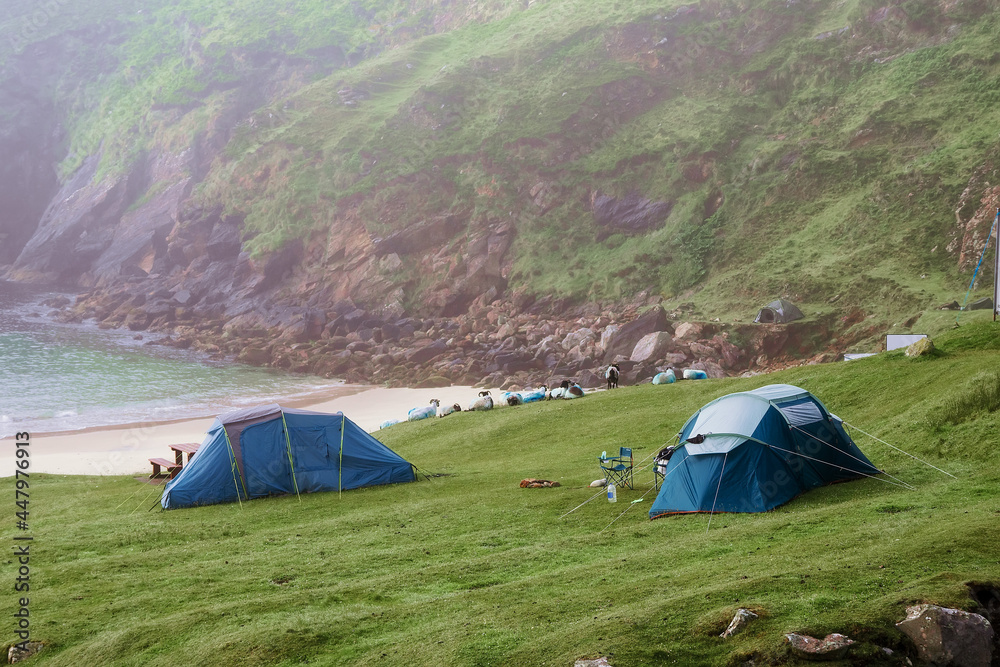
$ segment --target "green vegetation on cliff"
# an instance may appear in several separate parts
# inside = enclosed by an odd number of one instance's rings
[[[785,295],[819,315],[836,308],[854,341],[868,337],[961,295],[995,203],[1000,54],[994,40],[998,20],[987,3],[913,0],[898,4],[859,0],[832,5],[814,0],[706,0],[693,4],[645,0],[611,5],[574,0],[480,2],[465,8],[431,0],[344,2],[193,2],[147,4],[139,14],[108,1],[84,8],[68,2],[34,37],[55,38],[73,24],[115,26],[116,40],[102,45],[113,65],[61,94],[70,153],[61,166],[68,175],[92,152],[103,155],[99,177],[127,169],[144,151],[199,152],[194,200],[241,218],[246,247],[258,258],[295,240],[320,238],[346,219],[357,220],[371,236],[387,236],[414,223],[447,214],[461,215],[471,232],[511,223],[517,238],[502,268],[510,288],[578,300],[621,300],[644,290],[677,303],[693,299],[704,316],[746,319],[767,299]],[[428,272],[428,262],[404,260],[394,279],[415,309],[447,279]],[[594,214],[600,200],[659,203],[658,213],[636,223]],[[31,8],[26,4],[0,27],[16,33]],[[459,256],[464,232],[439,250]]]
[[[156,491],[130,478],[32,476],[31,638],[47,643],[36,664],[414,665],[570,665],[575,658],[610,654],[619,667],[667,664],[788,664],[782,634],[793,631],[820,636],[839,631],[860,642],[851,651],[855,664],[901,664],[914,650],[894,627],[910,604],[929,602],[972,609],[967,582],[1000,587],[998,461],[994,435],[1000,423],[996,401],[976,399],[984,385],[997,384],[976,374],[997,365],[996,325],[982,321],[937,340],[937,354],[911,360],[898,351],[859,361],[797,368],[768,376],[624,388],[572,401],[556,401],[393,426],[378,436],[412,463],[445,476],[389,487],[150,513]],[[860,447],[878,467],[916,487],[915,491],[872,478],[816,489],[770,513],[745,515],[677,516],[648,521],[650,471],[638,472],[635,491],[620,490],[616,506],[599,498],[564,516],[592,496],[599,452],[630,444],[641,462],[668,443],[694,409],[723,394],[780,382],[807,387],[840,417],[957,476],[954,480],[852,430]],[[761,614],[746,631],[727,641],[717,637],[740,606]],[[559,489],[520,489],[517,483],[526,476],[559,480]],[[5,478],[0,485],[13,498],[13,479]]]

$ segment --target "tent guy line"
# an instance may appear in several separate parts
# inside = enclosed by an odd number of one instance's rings
[[[771,448],[791,454],[797,455],[810,460],[827,465],[868,478],[873,479],[895,486],[897,486],[911,490],[916,490],[916,487],[900,480],[895,482],[848,468],[840,465],[824,461],[796,452],[778,447],[774,445],[767,445]],[[885,474],[880,471],[879,474]]]
[[[934,469],[955,479],[959,479],[957,477],[905,451],[868,433],[856,426],[845,421],[844,424],[871,438],[896,450]]]
[[[598,533],[600,535],[618,520],[636,504],[642,501],[649,492],[655,487],[655,483],[647,489],[639,499],[633,501],[614,519]]]
[[[830,447],[843,454],[863,464],[864,462],[860,459],[841,449],[795,426],[790,427],[797,430],[819,442]],[[882,470],[881,474],[885,475],[898,482],[912,489],[916,488],[904,481]]]

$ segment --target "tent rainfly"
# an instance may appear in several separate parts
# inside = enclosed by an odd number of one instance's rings
[[[841,420],[828,412],[821,402],[806,390],[790,385],[766,385],[753,391],[729,394],[707,404],[688,419],[679,435],[680,445],[668,462],[662,487],[649,513],[651,518],[669,514],[697,512],[760,512],[772,509],[811,489],[832,483],[880,474],[843,429]]]
[[[771,302],[759,310],[754,322],[757,323],[785,323],[804,318],[804,316],[800,309],[790,302],[783,299],[779,299]]]
[[[343,490],[375,485],[416,481],[413,466],[340,413],[332,414],[285,408],[272,404],[232,412],[219,416],[209,430],[197,454],[165,488],[161,501],[162,508],[169,509],[237,501],[274,495]]]

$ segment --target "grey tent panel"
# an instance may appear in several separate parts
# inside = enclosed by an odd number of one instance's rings
[[[761,308],[755,319],[755,323],[785,323],[804,318],[804,316],[800,309],[788,301],[783,299],[778,299]]]

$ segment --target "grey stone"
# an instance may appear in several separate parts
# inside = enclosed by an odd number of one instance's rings
[[[45,645],[40,642],[27,642],[23,649],[15,645],[10,646],[8,653],[8,664],[14,664],[26,660],[40,651]]]
[[[611,667],[611,664],[606,656],[593,659],[579,659],[574,663],[574,667]]]
[[[630,355],[630,360],[639,363],[661,359],[670,351],[674,344],[673,338],[670,333],[661,331],[648,334],[642,338],[637,342]]]
[[[665,331],[672,334],[673,331],[668,322],[665,311],[658,305],[651,308],[636,319],[621,326],[605,347],[605,363],[616,361],[614,357],[618,355],[630,356],[639,340],[650,333]]]
[[[850,648],[855,642],[847,637],[836,633],[828,635],[821,640],[808,636],[789,632],[786,636],[786,641],[790,646],[792,653],[798,657],[810,660],[838,660],[845,657]]]
[[[990,667],[994,630],[986,618],[978,614],[927,604],[908,607],[905,620],[896,624],[897,628],[909,637],[915,644],[920,658],[932,664],[953,667]]]
[[[719,635],[724,639],[731,637],[744,629],[749,622],[759,617],[758,615],[748,609],[740,608],[735,614],[729,626],[724,632]]]

